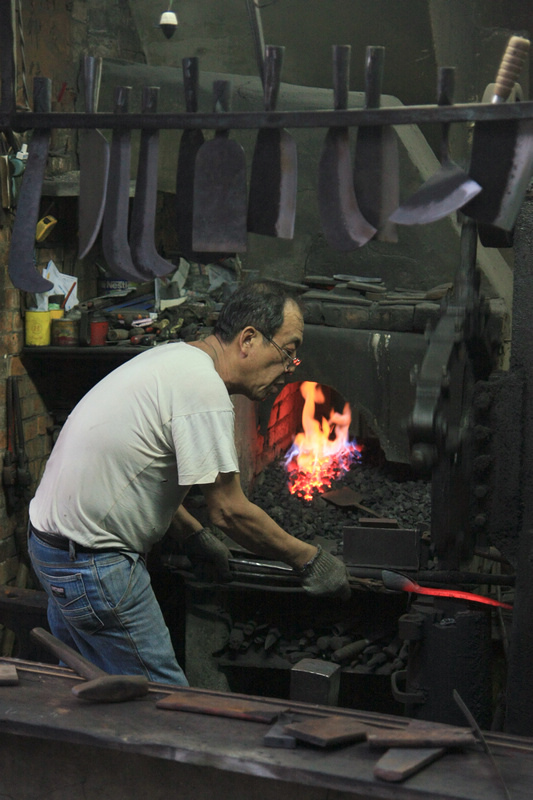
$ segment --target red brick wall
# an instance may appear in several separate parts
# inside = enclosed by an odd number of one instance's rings
[[[0,377],[0,448],[3,463],[8,441],[6,425],[6,392],[7,378],[11,376],[18,377],[26,452],[32,481],[30,491],[34,490],[50,448],[50,441],[47,431],[50,421],[47,411],[20,359],[20,354],[24,339],[23,318],[21,311],[22,294],[13,287],[8,275],[7,267],[10,239],[10,224],[5,224],[0,231],[0,329],[1,339],[0,352],[1,356]],[[25,528],[27,513],[26,506],[10,514],[6,505],[5,491],[3,487],[0,496],[0,585],[16,580],[20,547],[24,540],[23,536],[15,538],[16,531]]]
[[[301,428],[301,420],[303,404],[303,399],[300,392],[300,383],[291,383],[286,385],[282,391],[276,398],[273,404],[269,420],[263,449],[260,455],[260,464],[262,468],[279,456],[287,451],[291,445],[295,435]]]
[[[0,212],[0,454],[4,464],[7,442],[6,419],[6,386],[8,377],[17,376],[21,404],[26,454],[28,458],[31,483],[28,494],[33,493],[50,450],[50,438],[46,431],[51,421],[46,408],[20,358],[24,340],[24,307],[31,304],[32,298],[14,287],[8,275],[8,261],[12,223],[16,209],[5,209]],[[18,74],[17,89],[17,102],[25,105],[21,67],[26,66],[25,80],[31,105],[33,76],[41,75],[52,78],[52,93],[55,98],[63,82],[67,83],[65,107],[72,108],[76,70],[73,66],[71,52],[71,18],[67,3],[55,3],[52,15],[49,5],[32,1],[22,4],[24,49],[20,48],[20,31],[14,31],[18,46],[17,63]],[[0,489],[0,584],[16,582],[19,567],[28,563],[25,554],[25,534],[27,515],[27,502],[23,502],[21,509],[10,513],[6,505],[5,488]],[[61,270],[63,262],[56,251],[37,251],[37,263],[42,268],[51,256]],[[72,168],[72,152],[65,158],[57,159],[55,166],[61,169]],[[22,568],[18,576],[24,584],[26,571]],[[52,155],[58,141],[57,136],[52,137]],[[32,144],[27,133],[24,138]],[[43,197],[43,204],[50,201]]]
[[[45,76],[52,80],[52,106],[54,110],[71,111],[76,107],[80,58],[82,53],[140,61],[144,59],[127,0],[104,0],[97,4],[87,4],[85,0],[56,0],[52,3],[43,3],[39,0],[25,0],[21,3],[24,47],[20,46],[20,31],[15,31],[17,46],[17,103],[25,105],[22,68],[26,68],[25,80],[31,106],[33,76]],[[33,305],[31,296],[14,288],[7,271],[13,210],[0,210],[0,457],[3,463],[6,447],[6,381],[9,376],[18,376],[21,401],[26,452],[31,476],[30,494],[35,490],[51,448],[51,438],[47,431],[52,421],[46,407],[20,357],[24,341],[23,308]],[[51,214],[58,219],[58,224],[44,245],[36,248],[37,264],[40,270],[52,259],[60,271],[75,275],[79,281],[79,296],[82,300],[95,294],[97,272],[89,256],[81,262],[76,260],[77,243],[76,234],[77,201],[75,197],[59,197],[50,211],[53,198],[43,197],[41,201],[41,215]],[[27,508],[8,515],[3,487],[0,491],[0,584],[15,582],[21,555],[23,562]],[[73,131],[53,130],[51,140],[50,155],[47,167],[48,176],[61,174],[77,168],[76,137]]]

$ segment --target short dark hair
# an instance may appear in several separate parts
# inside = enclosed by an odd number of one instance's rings
[[[224,305],[215,324],[214,333],[223,341],[227,343],[232,341],[247,325],[251,325],[268,337],[274,336],[283,323],[286,303],[290,301],[300,307],[299,301],[280,286],[267,280],[256,280],[244,284],[238,288]]]

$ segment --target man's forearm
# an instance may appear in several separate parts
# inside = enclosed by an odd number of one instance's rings
[[[180,505],[173,517],[167,533],[172,538],[182,543],[188,537],[202,529],[202,524],[181,505]]]
[[[300,568],[316,555],[317,547],[302,541],[291,535],[282,528],[262,509],[249,501],[231,510],[231,514],[224,514],[222,518],[213,521],[228,536],[240,545],[261,556],[279,559],[293,567]]]
[[[242,491],[238,474],[234,473],[220,473],[214,483],[202,487],[207,503],[212,523],[223,530],[233,540],[258,555],[281,560],[298,571],[302,586],[306,592],[315,596],[329,596],[347,600],[351,594],[347,571],[344,563],[321,548],[302,541],[293,536],[282,528],[262,509],[248,500]]]

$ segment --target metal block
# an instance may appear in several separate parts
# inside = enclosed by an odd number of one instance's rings
[[[343,559],[346,564],[389,569],[413,568],[418,569],[420,560],[420,533],[415,529],[401,529],[366,527],[345,526],[343,530]]]
[[[333,706],[337,706],[340,686],[340,665],[318,659],[303,659],[291,668],[290,685],[290,700]]]
[[[281,711],[276,722],[263,737],[263,744],[268,747],[273,747],[289,749],[294,749],[296,746],[296,738],[284,731],[285,726],[295,721],[295,716],[289,712]]]
[[[397,520],[395,519],[381,517],[377,518],[367,517],[359,517],[359,524],[364,528],[381,529],[385,528],[390,529],[394,529],[398,530],[399,526]]]

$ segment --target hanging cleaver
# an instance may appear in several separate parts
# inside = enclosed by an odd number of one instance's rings
[[[102,249],[110,273],[124,279],[134,281],[146,281],[146,276],[139,272],[133,263],[128,242],[129,195],[130,185],[131,138],[129,129],[117,126],[113,131],[112,138],[105,207],[102,231]],[[115,114],[127,113],[131,87],[120,86],[114,89]]]
[[[79,140],[80,190],[78,205],[78,258],[82,259],[89,251],[95,242],[101,227],[105,205],[110,153],[109,143],[98,129],[85,129],[80,131]],[[85,111],[90,114],[96,111],[98,100],[102,68],[102,59],[84,55],[83,62],[84,89],[85,95]]]
[[[53,289],[54,284],[42,276],[35,267],[35,247],[36,229],[38,221],[42,186],[48,155],[51,131],[47,129],[34,129],[29,147],[29,153],[20,190],[12,232],[8,264],[8,273],[14,287],[27,292],[40,293]],[[51,79],[42,77],[35,77],[33,83],[34,112],[51,112]]]
[[[458,210],[467,201],[481,192],[481,186],[450,158],[449,143],[449,123],[445,122],[441,127],[441,166],[417,191],[403,202],[391,215],[390,220],[401,225],[427,224],[437,221]],[[452,105],[455,80],[455,67],[439,67],[438,72],[438,105]]]
[[[350,251],[361,247],[375,235],[376,229],[365,219],[360,210],[355,196],[350,151],[349,131],[347,127],[336,126],[329,129],[320,155],[318,182],[318,202],[320,219],[325,238],[332,247],[340,251]],[[334,45],[333,50],[334,107],[336,111],[347,109],[351,45]]]
[[[530,180],[533,166],[533,120],[529,119],[480,122],[475,123],[469,175],[482,186],[482,192],[462,208],[463,213],[480,223],[507,231],[512,229],[521,206]],[[496,79],[492,103],[503,103],[508,99],[526,61],[530,45],[530,40],[513,35],[509,40]]]
[[[158,166],[158,146],[159,132],[155,130],[141,129],[136,185],[131,218],[130,248],[132,260],[136,269],[148,278],[159,277],[166,275],[175,269],[175,266],[160,256],[155,247],[155,223],[157,200]],[[157,109],[158,87],[143,87],[142,100],[142,114],[154,113]]]
[[[230,139],[228,129],[222,126],[223,122],[216,132],[214,138],[204,143],[198,153],[195,166],[193,220],[193,251],[231,253],[244,252],[247,248],[247,233],[246,228],[247,206],[246,163],[243,147],[237,142]],[[213,86],[215,112],[230,110],[231,81],[215,80]]]
[[[399,168],[398,145],[396,134],[392,126],[382,126],[359,126],[357,133],[354,167],[354,188],[359,207],[363,215],[377,230],[376,240],[388,242],[398,242],[396,227],[388,218],[399,205]],[[369,46],[366,50],[365,73],[365,86],[366,108],[379,108],[380,104],[385,48],[378,46]]]
[[[248,202],[248,232],[286,239],[293,239],[296,205],[297,177],[297,153],[295,141],[285,129],[263,128],[258,131],[252,161]],[[279,90],[281,71],[285,47],[268,45],[265,49],[264,76],[264,106],[266,112],[274,111]]]

